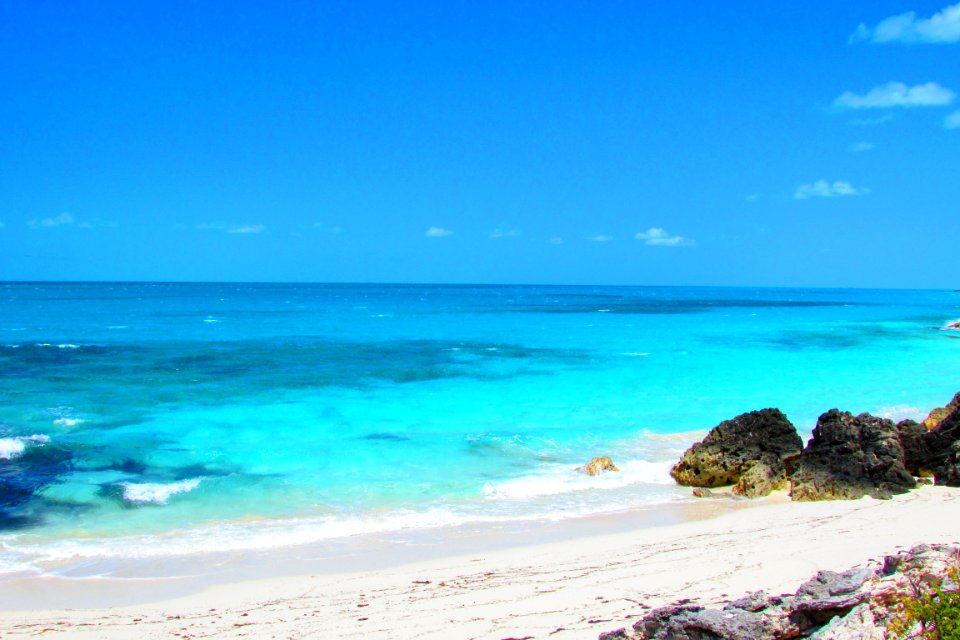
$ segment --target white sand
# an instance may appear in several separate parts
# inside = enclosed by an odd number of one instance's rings
[[[649,608],[688,598],[712,604],[760,589],[775,593],[792,592],[818,569],[843,570],[920,543],[956,543],[960,538],[960,489],[925,487],[887,502],[868,499],[844,502],[792,503],[779,496],[756,508],[740,509],[716,518],[614,534],[572,538],[567,541],[507,549],[471,556],[453,557],[369,572],[269,579],[215,586],[193,596],[152,604],[121,608],[0,613],[0,638],[34,636],[122,639],[183,638],[467,638],[596,638],[600,632],[630,625]]]

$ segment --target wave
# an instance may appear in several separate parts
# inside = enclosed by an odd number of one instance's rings
[[[194,478],[178,482],[170,483],[132,483],[126,482],[118,484],[122,489],[122,496],[124,500],[131,503],[146,504],[155,504],[162,505],[167,503],[171,497],[177,494],[189,492],[197,488],[201,482],[202,478]]]
[[[558,464],[551,465],[531,474],[496,483],[487,483],[484,487],[484,492],[488,499],[525,499],[591,490],[620,488],[638,484],[674,485],[674,480],[668,475],[674,461],[663,461],[630,460],[616,463],[620,470],[592,476],[577,471],[575,467]]]
[[[30,443],[44,444],[50,441],[48,436],[41,434],[35,434],[30,436],[20,437],[16,437],[0,438],[0,460],[12,460],[23,454]]]
[[[54,420],[53,424],[66,427],[73,427],[85,422],[81,419],[77,418],[70,418],[62,417]]]

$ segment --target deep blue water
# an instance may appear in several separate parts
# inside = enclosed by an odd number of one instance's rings
[[[52,571],[85,558],[146,556],[193,550],[260,548],[371,532],[459,523],[569,517],[689,499],[666,475],[671,462],[704,430],[743,411],[777,405],[806,433],[829,407],[914,418],[947,401],[960,386],[960,334],[943,328],[960,314],[960,293],[943,291],[576,287],[224,284],[0,283],[0,572],[29,567]],[[592,479],[574,470],[593,455],[611,454],[623,471]]]

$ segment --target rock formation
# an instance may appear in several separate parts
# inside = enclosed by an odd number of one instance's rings
[[[794,427],[779,409],[764,409],[739,415],[714,427],[703,440],[689,448],[681,459],[672,469],[671,474],[678,483],[685,486],[712,487],[736,484],[735,493],[753,496],[767,495],[772,489],[784,483],[786,479],[785,461],[801,451],[803,444]],[[763,465],[752,473],[753,467]]]
[[[906,492],[916,486],[916,481],[904,466],[904,449],[901,443],[899,431],[892,421],[865,414],[857,416],[834,409],[820,416],[810,441],[802,453],[797,469],[791,477],[791,495],[794,500],[807,501],[830,499],[854,499],[869,495],[880,498],[888,498],[893,494]]]
[[[592,459],[584,466],[579,468],[578,470],[591,476],[595,476],[606,471],[620,471],[609,456],[599,456]]]
[[[600,634],[600,640],[782,640],[805,637],[815,640],[881,640],[886,637],[886,626],[891,619],[899,615],[896,604],[906,597],[914,597],[917,589],[925,593],[942,583],[950,567],[957,566],[960,549],[941,545],[921,545],[867,568],[854,568],[843,572],[821,571],[805,583],[792,595],[770,596],[760,591],[729,603],[721,609],[711,609],[688,602],[654,609],[628,629],[624,628]]]
[[[957,393],[951,401],[946,406],[933,409],[929,414],[927,418],[923,421],[923,425],[927,430],[931,430],[935,428],[960,407],[960,393]]]

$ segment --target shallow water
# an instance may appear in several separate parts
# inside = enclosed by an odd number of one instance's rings
[[[913,291],[606,287],[498,287],[350,285],[6,283],[0,286],[0,511],[0,572],[74,573],[80,565],[195,551],[262,549],[342,538],[351,534],[430,529],[446,525],[564,519],[690,499],[668,479],[668,467],[699,433],[745,410],[779,406],[805,434],[829,407],[916,418],[957,392],[959,333],[942,328],[960,314],[960,294],[947,291]],[[594,455],[612,454],[622,472],[591,478],[574,470]]]

